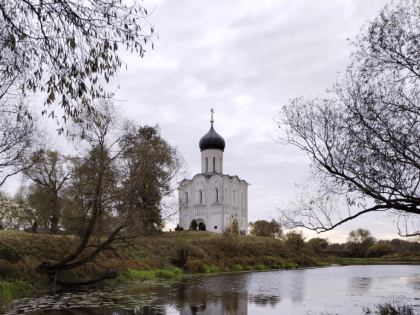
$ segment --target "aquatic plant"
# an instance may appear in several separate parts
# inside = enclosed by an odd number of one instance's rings
[[[373,312],[369,307],[363,308],[363,314],[387,315],[415,315],[412,305],[407,305],[403,303],[396,301],[392,301],[394,302],[388,303],[388,302],[376,304]]]
[[[0,281],[0,303],[11,300],[16,297],[28,294],[31,291],[32,287],[30,284],[21,280],[12,280],[8,281]]]

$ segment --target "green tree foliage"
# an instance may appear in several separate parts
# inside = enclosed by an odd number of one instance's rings
[[[369,258],[374,257],[381,257],[395,252],[395,248],[388,242],[383,241],[379,241],[379,242],[371,246],[367,251],[365,257]]]
[[[25,216],[23,207],[4,192],[0,191],[0,230],[7,229],[13,229],[17,230],[21,228],[21,218]]]
[[[371,246],[375,244],[376,240],[371,234],[369,230],[359,228],[350,232],[347,240],[346,249],[350,254],[351,256],[360,257],[365,257],[368,250]]]
[[[31,228],[32,232],[36,232],[38,227],[44,230],[50,229],[53,210],[53,206],[52,202],[54,198],[51,194],[51,190],[42,185],[34,183],[28,186],[21,186],[13,199],[20,205],[21,211],[16,215],[14,219],[20,222],[19,229]]]
[[[420,213],[419,177],[420,167],[420,91],[419,87],[420,79],[420,0],[402,0],[386,5],[380,12],[378,17],[367,23],[353,44],[356,48],[343,79],[334,85],[327,96],[315,98],[298,98],[292,101],[278,113],[277,122],[280,130],[278,139],[281,143],[294,145],[307,153],[312,163],[312,177],[315,185],[304,191],[295,204],[281,210],[284,225],[291,227],[302,226],[319,232],[330,230],[347,221],[369,212],[390,211],[398,216],[398,222],[402,222],[401,235],[416,235],[419,231],[417,226],[412,226],[413,221]],[[343,213],[342,200],[347,204],[349,210]]]
[[[254,222],[249,222],[250,229],[249,234],[253,236],[257,236],[273,238],[281,238],[282,234],[282,230],[280,224],[273,219],[269,222],[265,220],[258,220],[253,223]]]
[[[62,193],[63,199],[62,221],[66,230],[79,236],[79,244],[72,253],[58,261],[45,261],[38,266],[39,270],[49,276],[55,282],[57,272],[69,270],[93,261],[101,251],[114,249],[119,246],[125,246],[130,239],[156,232],[162,225],[161,214],[165,206],[165,200],[174,190],[173,180],[180,170],[182,161],[176,149],[172,147],[161,137],[158,127],[138,126],[129,122],[122,124],[112,104],[106,102],[96,106],[101,112],[86,112],[84,119],[91,127],[87,130],[76,123],[71,130],[73,138],[80,140],[79,147],[86,151],[74,161],[71,178]],[[108,273],[91,280],[68,283],[69,285],[90,283],[117,276],[113,273]],[[62,284],[66,284],[66,280],[58,275],[57,281]]]
[[[286,245],[287,246],[292,249],[298,251],[302,248],[304,247],[306,237],[304,236],[302,231],[291,231],[287,233],[286,233],[283,238]]]
[[[60,154],[56,151],[44,151],[41,155],[37,155],[30,160],[29,162],[32,166],[26,169],[23,173],[24,175],[38,185],[43,187],[45,191],[39,191],[39,193],[43,193],[45,198],[45,204],[49,209],[51,225],[51,234],[57,234],[61,215],[61,210],[62,206],[60,193],[65,184],[72,176],[72,167],[70,159]]]
[[[328,244],[328,239],[318,238],[311,238],[307,243],[308,248],[314,252],[315,254],[319,254],[328,248],[329,242]]]
[[[64,119],[69,117],[81,119],[82,110],[89,112],[96,110],[92,100],[109,97],[113,94],[104,89],[103,82],[108,82],[111,77],[115,76],[123,65],[118,52],[121,48],[137,53],[142,57],[145,51],[143,45],[149,41],[154,29],[147,21],[148,11],[135,1],[96,0],[76,1],[68,0],[56,1],[48,0],[44,1],[32,0],[18,1],[6,0],[0,2],[0,100],[11,93],[21,93],[41,91],[47,94],[45,104],[58,103],[65,111]],[[49,114],[54,118],[54,110]]]

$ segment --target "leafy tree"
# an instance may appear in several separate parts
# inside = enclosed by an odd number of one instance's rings
[[[40,156],[36,156],[36,161],[31,160],[29,163],[33,166],[23,171],[24,175],[38,185],[43,186],[46,191],[43,192],[46,199],[45,204],[50,210],[51,234],[57,234],[59,226],[59,222],[61,217],[61,207],[62,209],[60,193],[66,182],[72,177],[72,167],[70,163],[70,159],[60,154],[56,151],[46,151]]]
[[[250,235],[255,236],[267,237],[272,238],[279,238],[282,236],[282,232],[280,224],[273,219],[269,222],[265,220],[258,220],[253,223],[254,222],[249,222],[250,230]]]
[[[285,243],[288,247],[298,251],[299,250],[304,247],[306,236],[304,236],[302,231],[291,231],[287,233],[286,233],[283,238]]]
[[[329,244],[328,241],[328,239],[318,238],[311,238],[307,243],[308,247],[316,254],[320,254],[323,250],[327,249]]]
[[[350,255],[358,257],[365,257],[366,254],[369,248],[375,244],[376,240],[371,234],[369,230],[359,228],[359,229],[350,231],[347,241],[346,248],[350,253]]]
[[[33,182],[30,186],[21,186],[13,199],[21,206],[21,211],[15,215],[14,219],[21,223],[20,224],[19,229],[25,229],[31,227],[32,232],[36,233],[38,228],[45,229],[50,228],[51,222],[51,217],[53,205],[52,202],[54,199],[51,195],[51,190],[42,185]]]
[[[102,82],[108,82],[111,77],[116,75],[123,65],[118,52],[121,46],[130,51],[134,51],[142,57],[145,51],[143,47],[150,39],[154,30],[147,22],[148,11],[135,1],[130,4],[125,1],[105,0],[93,0],[79,1],[65,0],[59,1],[47,0],[43,1],[33,0],[18,1],[6,0],[0,2],[0,100],[11,93],[21,93],[41,91],[47,94],[45,104],[49,105],[57,102],[64,110],[64,118],[82,118],[81,113],[85,110],[89,112],[96,110],[93,100],[113,96],[105,90]],[[50,115],[55,118],[53,110]]]
[[[280,129],[279,139],[281,143],[294,145],[307,153],[311,161],[311,171],[314,187],[309,186],[293,205],[281,210],[282,223],[288,227],[304,227],[320,232],[331,230],[343,223],[370,212],[389,211],[398,215],[399,233],[406,236],[419,234],[418,226],[411,226],[420,213],[419,175],[420,171],[420,71],[420,0],[402,0],[385,6],[376,18],[366,25],[354,44],[358,50],[352,55],[348,69],[342,81],[335,84],[326,97],[310,98],[300,98],[293,100],[278,113],[277,122]],[[342,201],[349,208],[343,212]]]
[[[58,261],[44,261],[37,268],[59,284],[72,285],[87,284],[114,277],[115,273],[109,272],[91,280],[70,282],[62,278],[60,273],[83,265],[87,262],[93,262],[100,252],[114,249],[119,246],[126,246],[134,238],[154,232],[158,224],[156,215],[165,205],[165,199],[174,189],[173,180],[181,167],[179,153],[162,138],[157,128],[143,127],[128,123],[122,124],[112,105],[107,102],[97,105],[101,112],[87,112],[83,118],[92,127],[87,130],[77,124],[72,128],[72,137],[82,139],[81,147],[85,147],[85,153],[75,160],[71,178],[63,194],[63,225],[78,236],[80,241],[72,253]],[[143,137],[143,131],[150,136]]]
[[[23,207],[4,192],[0,190],[0,230],[7,229],[12,229],[19,230],[21,226],[20,218],[23,217]]]

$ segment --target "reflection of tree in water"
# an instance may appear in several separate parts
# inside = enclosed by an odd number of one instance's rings
[[[292,296],[291,296],[293,304],[294,303],[298,303],[302,302],[304,294],[304,286],[305,270],[295,270],[297,271],[292,271],[286,274],[291,277],[290,281],[291,286],[291,290]]]
[[[203,305],[191,305],[190,308],[192,314],[194,315],[198,315],[200,311],[200,314],[204,314],[203,313],[206,309],[206,304],[201,304]]]
[[[351,294],[361,295],[369,292],[372,282],[372,278],[368,277],[351,277],[350,280],[349,286]]]
[[[254,304],[260,306],[266,306],[270,305],[271,307],[275,307],[277,304],[281,302],[281,298],[278,296],[274,296],[258,295],[254,295],[256,296],[251,296],[249,297],[249,301]]]
[[[420,275],[416,274],[416,275],[409,276],[407,279],[407,282],[408,286],[413,288],[414,289],[419,290],[420,288]]]
[[[143,307],[138,307],[133,310],[117,309],[113,309],[101,307],[97,308],[84,308],[68,309],[53,311],[44,311],[43,314],[52,315],[165,315],[166,311],[162,309],[151,306],[145,306]]]

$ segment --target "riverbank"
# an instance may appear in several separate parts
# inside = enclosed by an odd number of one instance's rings
[[[323,257],[322,260],[331,264],[348,265],[420,265],[420,258],[417,256],[399,256],[392,257],[394,256],[385,256],[378,258],[353,258],[331,257]]]
[[[142,271],[151,273],[155,278],[166,274],[175,268],[185,273],[202,273],[231,272],[247,270],[288,269],[294,268],[324,265],[317,257],[307,252],[304,247],[298,248],[275,239],[247,236],[238,236],[232,239],[219,234],[202,231],[181,231],[179,232],[166,232],[156,236],[144,237],[135,240],[131,246],[122,246],[117,250],[110,250],[102,252],[94,262],[90,262],[72,270],[59,272],[59,277],[68,280],[90,279],[107,272],[116,272],[120,275],[115,281],[123,281],[127,279],[134,279],[133,275]],[[12,298],[27,292],[28,288],[38,288],[47,289],[55,286],[47,278],[36,272],[36,266],[43,261],[56,261],[63,258],[74,250],[78,244],[78,239],[74,236],[35,234],[11,231],[0,231],[0,279],[4,285],[0,285],[0,297],[4,300]],[[1,292],[6,292],[6,287],[14,287],[4,296]]]

